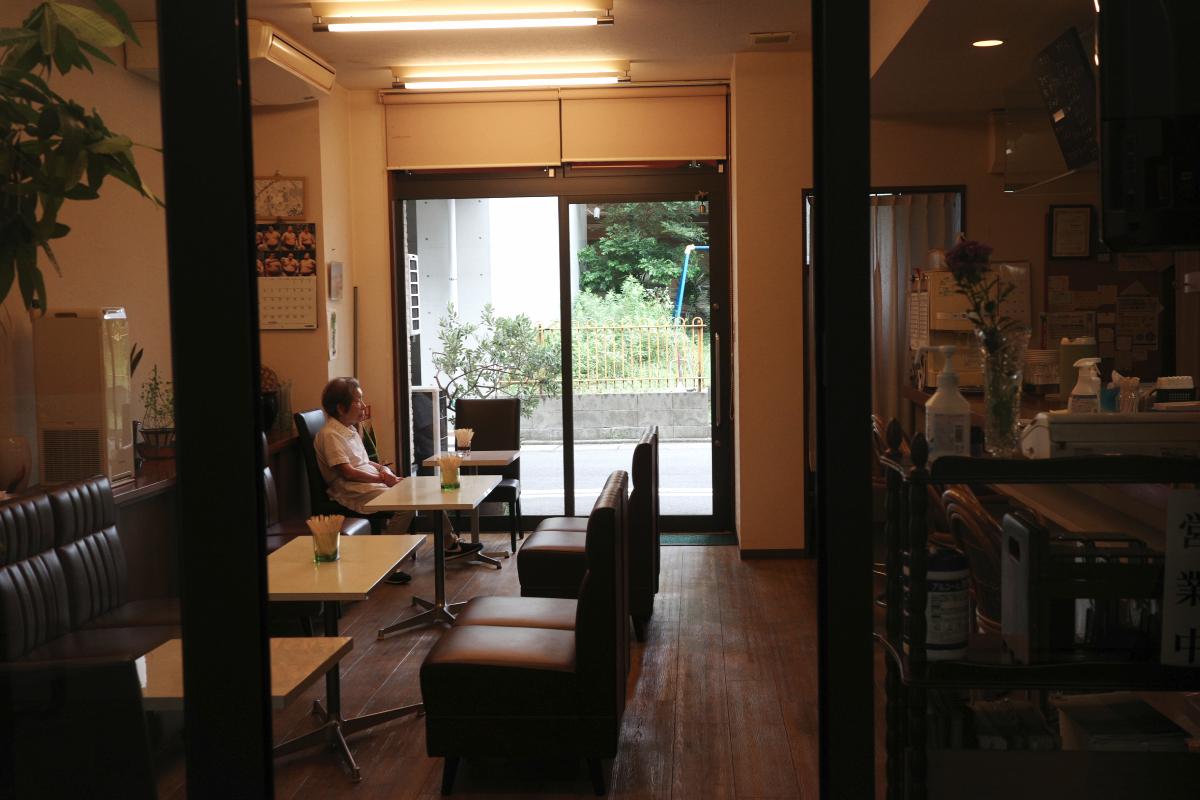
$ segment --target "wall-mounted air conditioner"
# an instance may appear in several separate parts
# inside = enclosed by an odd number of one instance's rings
[[[33,319],[38,442],[41,481],[50,485],[105,474],[115,483],[132,478],[134,465],[130,405],[132,391],[130,369],[130,337],[124,308],[102,308],[50,311]]]
[[[285,105],[311,101],[331,91],[336,74],[334,68],[315,54],[280,33],[270,25],[257,20],[249,20],[247,28],[250,65],[250,88],[252,103],[256,105]],[[125,67],[131,71],[157,81],[159,70],[159,60],[156,22],[133,22],[142,47],[127,42],[125,49]]]

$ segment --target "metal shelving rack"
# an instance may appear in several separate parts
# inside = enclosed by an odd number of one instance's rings
[[[944,457],[927,467],[928,447],[922,433],[913,438],[908,456],[901,456],[902,429],[895,420],[887,428],[888,452],[881,460],[886,469],[887,614],[885,635],[877,636],[887,655],[886,695],[887,797],[891,800],[927,797],[927,691],[945,689],[1024,689],[1200,691],[1200,669],[1164,665],[1154,661],[1108,660],[1072,660],[1030,665],[1005,663],[1005,652],[997,635],[972,635],[967,661],[927,661],[925,652],[928,484],[1153,483],[1200,482],[1200,459],[1117,456],[1082,457],[1040,460]],[[904,565],[908,564],[910,592],[904,593]],[[906,619],[911,645],[905,653],[904,638]]]

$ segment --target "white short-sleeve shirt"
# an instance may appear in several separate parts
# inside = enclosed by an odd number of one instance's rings
[[[313,441],[319,469],[328,486],[328,494],[331,499],[359,513],[369,513],[364,505],[387,489],[386,483],[377,482],[347,481],[340,476],[334,467],[340,464],[348,464],[355,469],[374,471],[358,431],[327,415],[326,422]]]

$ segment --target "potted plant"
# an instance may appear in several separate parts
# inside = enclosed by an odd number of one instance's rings
[[[143,419],[139,428],[143,440],[137,444],[138,451],[145,459],[164,459],[173,458],[175,453],[174,406],[173,388],[171,382],[160,379],[156,364],[148,380],[142,385],[141,396],[143,407]]]
[[[47,309],[45,280],[38,264],[39,250],[61,275],[50,241],[66,236],[70,228],[58,221],[58,213],[66,200],[94,200],[106,177],[113,176],[155,202],[160,202],[143,182],[135,166],[130,138],[109,130],[97,112],[56,94],[47,83],[53,73],[65,74],[78,67],[93,72],[89,57],[113,64],[102,48],[116,48],[128,40],[139,43],[128,17],[115,0],[93,0],[103,15],[84,7],[52,0],[35,7],[19,28],[0,29],[0,180],[5,186],[0,195],[0,304],[17,283],[25,308]]]

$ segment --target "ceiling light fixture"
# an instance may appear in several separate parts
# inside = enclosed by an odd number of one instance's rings
[[[392,0],[379,0],[375,2],[328,2],[311,4],[314,31],[345,32],[412,31],[566,27],[578,27],[614,24],[609,8],[597,4],[595,0],[461,0],[457,6],[447,5],[454,0],[396,2]]]
[[[987,48],[999,46],[1004,44],[1004,40],[994,39],[985,39],[972,42],[972,47],[983,48]]]
[[[393,87],[409,90],[425,90],[513,88],[611,85],[628,80],[629,62],[599,62],[551,63],[506,63],[412,66],[393,66]]]

